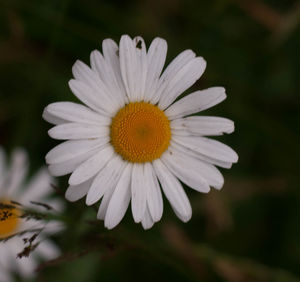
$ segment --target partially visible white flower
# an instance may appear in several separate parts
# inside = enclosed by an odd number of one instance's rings
[[[15,149],[12,154],[10,165],[7,165],[5,153],[0,146],[0,203],[2,207],[0,210],[0,239],[6,238],[11,235],[25,231],[36,230],[35,232],[25,232],[20,236],[12,236],[8,241],[0,241],[0,282],[6,282],[13,281],[13,272],[24,278],[32,278],[39,259],[48,260],[57,257],[60,253],[58,247],[51,241],[47,239],[47,235],[57,232],[63,228],[62,224],[54,221],[47,223],[40,220],[32,219],[24,219],[20,217],[22,214],[22,207],[17,204],[18,203],[27,208],[38,209],[43,209],[33,202],[48,204],[55,211],[60,211],[63,207],[63,203],[56,199],[50,198],[52,192],[51,183],[52,179],[46,168],[41,168],[26,185],[24,182],[27,174],[28,166],[27,153],[22,149]],[[17,258],[17,255],[22,252],[25,246],[23,239],[32,237],[35,234],[39,234],[33,243],[39,243],[35,250],[26,257]]]
[[[43,114],[44,119],[55,125],[48,133],[53,139],[68,140],[51,150],[46,157],[50,172],[56,177],[72,173],[69,179],[69,186],[66,192],[66,198],[71,201],[78,200],[86,195],[86,204],[91,205],[101,200],[97,218],[104,219],[106,228],[114,228],[122,219],[130,203],[134,221],[142,224],[146,230],[162,218],[163,208],[162,190],[177,216],[185,222],[191,218],[192,212],[190,203],[180,181],[200,192],[208,193],[211,187],[221,189],[224,182],[223,176],[215,166],[229,168],[238,160],[238,156],[231,148],[220,142],[203,136],[215,136],[234,132],[234,122],[224,118],[192,115],[216,105],[226,99],[225,88],[216,87],[194,92],[177,101],[178,97],[196,82],[204,72],[207,62],[190,50],[183,51],[163,70],[167,52],[167,42],[160,38],[155,38],[147,50],[143,38],[139,37],[132,39],[127,35],[121,37],[119,46],[111,39],[104,40],[102,44],[102,55],[97,49],[90,54],[91,67],[78,60],[74,65],[72,71],[75,79],[70,80],[69,85],[73,94],[86,105],[69,102],[60,102],[51,104],[46,107]]]

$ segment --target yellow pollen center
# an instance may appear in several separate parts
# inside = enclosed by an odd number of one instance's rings
[[[110,128],[110,134],[111,142],[116,152],[122,156],[126,161],[142,163],[145,162],[150,162],[160,157],[164,151],[168,148],[170,142],[171,136],[170,122],[162,110],[160,110],[157,106],[144,102],[128,103],[125,107],[121,108],[112,120]]]
[[[16,232],[18,228],[20,221],[20,217],[21,213],[19,209],[16,208],[14,204],[13,204],[9,201],[0,199],[0,238],[3,238],[8,236]]]

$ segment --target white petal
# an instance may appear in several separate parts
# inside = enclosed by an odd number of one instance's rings
[[[99,126],[90,124],[74,123],[65,123],[67,124],[63,124],[57,125],[49,130],[48,133],[51,138],[61,140],[72,139],[85,139],[103,137],[109,136],[109,127],[107,126]]]
[[[19,192],[18,190],[23,183],[24,180],[27,174],[28,168],[28,160],[27,153],[22,149],[19,148],[14,150],[11,159],[11,165],[7,179],[6,183],[5,192],[7,195],[12,197],[17,195]]]
[[[163,212],[163,202],[161,190],[158,182],[157,177],[154,171],[152,164],[148,163],[145,163],[144,168],[144,176],[145,180],[144,181],[144,185],[147,186],[147,203],[151,216],[155,222],[159,221],[161,219]]]
[[[144,168],[143,164],[135,163],[134,162],[132,170],[131,189],[131,205],[133,217],[135,222],[137,223],[141,221],[144,215],[146,207],[147,193],[147,185],[144,184],[145,179],[144,178]]]
[[[24,203],[28,201],[39,201],[44,197],[53,192],[53,188],[51,188],[51,182],[52,178],[46,168],[41,168],[31,179],[27,186],[27,188],[23,193],[22,198],[22,202]]]
[[[101,53],[97,50],[94,50],[91,54],[90,58],[91,62],[91,66],[94,71],[97,72],[103,82],[109,90],[109,93],[113,99],[113,101],[119,105],[119,107],[123,107],[126,101],[125,102],[125,97],[123,93],[121,91],[115,76],[115,73],[111,64],[106,60],[104,58]]]
[[[109,93],[109,91],[106,86],[103,82],[100,77],[95,71],[91,69],[85,64],[79,60],[77,60],[73,66],[72,68],[72,72],[76,80],[80,81],[84,83],[93,89],[98,93],[102,95],[106,102],[111,103],[113,102],[113,100]]]
[[[48,260],[57,258],[60,254],[61,253],[58,247],[53,243],[49,240],[43,240],[38,246],[36,250],[38,255],[41,256],[44,260]]]
[[[218,169],[215,166],[200,159],[199,159],[193,155],[191,155],[184,150],[180,150],[183,148],[179,148],[179,149],[172,144],[169,148],[173,151],[174,156],[178,159],[179,163],[184,164],[184,167],[189,170],[194,171],[199,175],[205,179],[209,185],[217,189],[221,189],[224,183],[224,179],[222,175]]]
[[[103,116],[102,116],[83,105],[71,102],[58,102],[50,104],[46,107],[46,111],[50,114],[58,118],[71,122],[85,123],[97,125],[109,125],[110,123],[110,118]]]
[[[135,49],[134,44],[131,38],[127,35],[124,35],[121,37],[119,50],[120,62],[120,66],[122,78],[124,83],[127,95],[130,101],[136,101],[137,99],[136,87],[137,79],[137,61]]]
[[[12,256],[15,257],[15,254],[13,253],[14,249],[14,243],[16,240],[16,238],[12,238],[6,242],[1,241],[0,244],[0,278],[4,280],[0,280],[5,282],[8,281],[13,281],[12,276],[11,278],[10,273],[14,266],[12,262]],[[4,276],[5,278],[5,279],[3,278]]]
[[[104,93],[99,89],[94,89],[92,88],[88,85],[81,81],[72,79],[69,82],[69,86],[75,96],[85,104],[89,107],[102,115],[111,116],[115,110],[115,106],[113,106]]]
[[[35,273],[34,272],[37,266],[36,260],[35,253],[31,253],[29,257],[23,257],[19,259],[15,256],[24,249],[24,245],[23,241],[19,237],[18,240],[14,240],[13,243],[13,247],[12,251],[14,255],[14,264],[12,265],[16,266],[16,271],[20,276],[20,277],[24,279],[32,280],[33,277]]]
[[[187,185],[193,189],[200,192],[207,193],[210,191],[210,187],[209,187],[208,183],[201,174],[190,166],[187,159],[179,158],[179,156],[175,154],[173,150],[171,149],[167,149],[169,150],[165,152],[161,158],[163,162],[170,171],[172,172],[174,176],[178,178]]]
[[[135,49],[137,60],[137,78],[136,76],[137,81],[136,86],[137,100],[140,101],[144,100],[145,85],[146,81],[148,65],[147,60],[147,56],[145,43],[143,38],[139,36],[138,36],[133,39],[133,41],[135,45]]]
[[[5,282],[13,282],[13,276],[12,278],[10,271],[11,273],[11,270],[7,269],[3,267],[2,268],[1,260],[0,258],[0,281]],[[6,259],[5,257],[4,259]]]
[[[67,122],[66,120],[59,118],[53,115],[48,112],[47,107],[46,107],[43,112],[42,117],[44,120],[52,124],[59,125],[57,124],[62,124]]]
[[[63,201],[63,200],[59,198],[53,198],[55,199],[50,198],[52,199],[47,199],[47,205],[48,203],[50,207],[55,211],[63,211],[65,207],[65,201]],[[50,190],[50,192],[54,192],[52,191]],[[52,189],[53,191],[53,188]]]
[[[197,57],[190,61],[176,73],[177,74],[166,82],[166,86],[161,86],[164,87],[163,94],[158,104],[161,109],[167,108],[170,104],[174,102],[177,97],[190,87],[200,78],[204,71],[206,67],[206,61],[201,57]]]
[[[6,155],[2,147],[0,147],[0,195],[1,193],[1,189],[4,189],[3,184],[5,180],[6,172]]]
[[[93,156],[84,162],[77,168],[75,170],[72,174],[69,179],[69,184],[72,185],[77,185],[84,182],[85,181],[92,177],[103,168],[106,164],[113,156],[114,152],[113,148],[109,145],[108,145],[101,150]]]
[[[183,67],[194,58],[195,58],[195,53],[191,50],[186,50],[177,55],[167,67],[163,73],[160,79],[160,83],[164,83],[171,78]]]
[[[103,137],[105,138],[101,138],[93,140],[76,140],[66,141],[58,145],[51,150],[50,150],[46,156],[46,160],[47,164],[54,164],[64,162],[86,153],[96,148],[98,148],[104,145],[109,142],[109,137]]]
[[[171,124],[172,134],[188,136],[188,135],[211,136],[216,136],[221,135],[224,133],[232,133],[234,130],[234,122],[228,119],[219,117],[197,116],[192,116],[190,117],[177,119],[172,121]]]
[[[142,220],[142,225],[145,230],[147,230],[151,228],[153,226],[154,222],[151,216],[148,207],[145,212],[144,216]]]
[[[121,72],[126,91],[129,98],[131,102],[143,100],[144,94],[146,77],[147,73],[147,60],[146,49],[144,41],[141,37],[137,37],[132,40],[128,35],[122,35],[120,42],[120,64]]]
[[[74,202],[84,197],[87,193],[91,186],[91,184],[93,179],[89,179],[89,180],[78,185],[73,185],[75,186],[70,185],[67,189],[65,194],[65,198],[69,201]]]
[[[155,38],[152,42],[149,48],[147,55],[148,67],[146,80],[144,100],[147,102],[150,101],[153,96],[154,96],[157,89],[159,78],[162,70],[165,63],[167,51],[167,42],[163,39],[159,38]]]
[[[236,163],[238,160],[238,156],[235,151],[228,146],[218,141],[211,139],[203,137],[193,136],[173,136],[173,141],[181,145],[194,151],[204,155],[221,161],[226,162]]]
[[[122,173],[126,163],[123,161],[119,155],[115,154],[114,156],[97,175],[92,183],[91,187],[87,195],[86,202],[87,205],[91,205],[97,202],[105,194],[107,190],[113,189],[116,185]]]
[[[72,158],[63,162],[49,165],[48,169],[53,176],[60,176],[68,174],[72,172],[82,163],[94,155],[98,152],[99,152],[100,148],[96,148],[87,152]]]
[[[114,76],[119,88],[120,92],[124,98],[124,99],[127,104],[128,100],[128,99],[122,77],[121,73],[119,55],[119,49],[117,44],[111,39],[104,39],[102,43],[102,48],[104,57],[107,62],[107,64],[111,66],[114,72]]]
[[[167,109],[165,113],[171,120],[174,119],[185,116],[205,110],[212,107],[217,104],[221,102],[226,98],[225,89],[222,87],[213,87],[205,90],[197,91],[192,93],[188,95],[176,102]]]
[[[115,191],[116,186],[114,186],[110,188],[112,189],[107,190],[104,195],[101,201],[101,203],[98,210],[97,217],[98,219],[103,220],[105,219],[106,214],[108,206],[114,191]],[[119,179],[118,180],[119,182]]]
[[[172,147],[173,147],[177,148],[175,149],[189,156],[200,160],[206,163],[216,165],[223,168],[231,168],[232,164],[232,162],[226,162],[218,160],[208,156],[206,156],[198,152],[192,150],[186,147],[171,141]]]
[[[53,220],[48,222],[47,222],[45,227],[44,230],[43,229],[45,235],[50,236],[51,236],[60,232],[65,229],[65,226],[63,222],[55,220]]]
[[[173,209],[179,218],[185,222],[187,222],[191,218],[192,212],[191,206],[186,194],[183,189],[180,183],[160,160],[156,159],[153,163],[153,166],[160,182],[163,190]]]
[[[131,195],[130,191],[130,187],[132,170],[132,165],[133,164],[129,163],[124,170],[122,175],[115,189],[111,198],[106,212],[105,219],[105,227],[109,229],[113,228],[121,221],[125,214],[129,204]]]
[[[185,50],[176,57],[167,67],[161,76],[159,80],[159,84],[155,94],[151,99],[151,103],[155,104],[159,101],[164,90],[168,83],[179,71],[181,69],[189,62],[194,58],[195,58],[195,54],[193,51],[189,50]]]
[[[30,257],[24,257],[16,260],[21,277],[28,279],[32,279],[33,278],[35,274],[35,270],[37,266],[36,260],[32,258],[32,253]]]

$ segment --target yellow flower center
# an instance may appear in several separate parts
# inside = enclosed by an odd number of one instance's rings
[[[16,232],[20,223],[20,217],[21,213],[19,209],[13,204],[9,201],[0,199],[0,238],[3,238],[8,236]]]
[[[142,163],[145,162],[150,162],[160,157],[164,151],[168,148],[170,142],[171,134],[170,123],[164,112],[154,105],[143,102],[128,103],[125,107],[121,108],[112,120],[110,128],[110,134],[111,142],[116,152],[122,156],[126,161]]]

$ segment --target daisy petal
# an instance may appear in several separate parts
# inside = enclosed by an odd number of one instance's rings
[[[179,100],[169,107],[165,112],[165,113],[169,118],[171,120],[181,117],[200,112],[207,109],[212,107],[221,102],[226,98],[225,89],[222,87],[213,87],[205,90],[197,91],[190,94]]]
[[[173,174],[175,176],[178,178],[187,185],[193,189],[200,192],[207,193],[211,190],[207,182],[203,177],[202,175],[198,173],[195,169],[191,169],[187,160],[185,159],[180,158],[174,154],[173,150],[171,149],[170,149],[164,153],[161,159],[166,166]]]
[[[75,96],[85,104],[92,109],[101,114],[105,116],[111,116],[114,111],[115,111],[116,107],[117,106],[112,106],[110,102],[108,100],[106,95],[98,89],[95,90],[88,85],[82,82],[82,81],[71,79],[69,82],[69,86]]]
[[[4,247],[2,251],[0,248],[1,253],[0,258],[0,265],[1,265],[3,269],[1,269],[0,274],[0,281],[7,282],[12,282],[14,281],[13,278],[10,273],[10,270],[5,268],[3,265],[1,257],[2,258],[3,256],[3,260],[7,260],[7,256],[3,253],[1,252],[4,252]]]
[[[98,148],[104,145],[109,142],[109,138],[108,137],[104,137],[102,138],[90,140],[89,139],[83,140],[76,140],[66,141],[58,145],[48,152],[48,153],[45,158],[48,165],[49,164],[54,164],[64,162],[86,153],[96,148]]]
[[[148,65],[147,60],[147,56],[145,43],[143,38],[139,36],[138,36],[133,39],[133,41],[135,46],[135,50],[137,59],[137,75],[136,79],[137,81],[136,85],[137,101],[141,101],[144,100],[145,85],[146,81]]]
[[[74,202],[82,198],[86,195],[89,190],[93,179],[89,179],[89,180],[78,185],[70,185],[67,189],[65,195],[66,199],[71,202]]]
[[[24,191],[22,197],[22,201],[26,202],[29,201],[33,201],[38,200],[50,194],[51,194],[52,190],[51,185],[51,177],[49,174],[48,170],[45,168],[41,168],[32,178],[28,184],[28,188]]]
[[[67,121],[63,119],[57,117],[53,115],[48,112],[47,108],[45,108],[42,115],[42,118],[46,121],[52,124],[58,125],[59,124],[67,123]]]
[[[113,157],[114,153],[114,151],[111,146],[107,146],[100,150],[100,151],[77,167],[72,174],[69,179],[69,184],[72,185],[77,185],[84,182],[92,177],[104,167],[109,160]]]
[[[59,199],[55,199],[56,198],[52,199],[47,199],[47,205],[48,203],[50,207],[53,208],[54,211],[62,211],[64,208],[64,204],[65,204],[63,200]],[[52,188],[54,190],[51,186],[50,190]]]
[[[130,101],[136,101],[137,99],[136,86],[137,82],[136,78],[138,66],[137,68],[137,61],[135,49],[134,44],[131,38],[127,35],[123,35],[121,38],[120,43],[119,55],[120,57],[120,66],[122,78],[124,83],[127,94],[128,97]]]
[[[45,240],[39,244],[37,250],[38,255],[42,257],[47,260],[53,259],[57,258],[60,254],[61,253],[59,249],[55,244],[48,240]]]
[[[162,70],[165,63],[167,51],[167,42],[163,39],[159,38],[155,38],[152,42],[149,48],[147,55],[148,67],[146,80],[144,100],[148,103],[154,95],[157,89],[158,84],[160,75]]]
[[[204,155],[221,161],[226,162],[236,163],[238,160],[238,156],[235,151],[228,146],[218,141],[211,139],[203,137],[193,136],[174,136],[173,141],[181,145],[194,151]]]
[[[217,189],[221,189],[224,183],[224,179],[222,175],[218,169],[214,166],[209,163],[203,161],[196,158],[194,154],[192,155],[187,154],[185,151],[179,150],[175,147],[176,146],[171,145],[169,150],[173,152],[173,155],[176,159],[178,163],[183,164],[185,169],[190,171],[194,171],[200,177],[201,177],[211,186]]]
[[[1,190],[3,186],[4,180],[5,182],[6,168],[6,155],[3,149],[0,146],[0,192],[1,194]]]
[[[151,228],[153,226],[154,222],[151,216],[148,207],[145,212],[144,216],[141,222],[142,222],[142,225],[145,230],[147,230]]]
[[[183,189],[180,183],[160,160],[156,159],[153,163],[153,166],[160,182],[164,193],[169,201],[173,209],[177,215],[180,215],[180,219],[186,222],[191,218],[192,212],[191,206],[186,194]]]
[[[91,110],[85,106],[76,103],[70,102],[57,102],[51,104],[46,107],[46,111],[51,115],[66,121],[71,122],[85,123],[97,125],[108,125],[110,124],[110,120],[108,117],[104,117]]]
[[[202,154],[198,152],[192,150],[186,147],[181,145],[174,142],[170,142],[172,143],[172,147],[177,148],[175,149],[189,156],[200,160],[206,162],[210,164],[216,165],[223,168],[231,168],[232,164],[232,162],[227,162],[221,161],[216,159]]]
[[[135,222],[137,223],[141,221],[144,215],[146,207],[147,193],[147,189],[146,191],[147,186],[144,185],[144,165],[142,164],[134,163],[133,166],[132,170],[131,193],[131,205],[133,217]]]
[[[161,109],[165,109],[172,103],[173,103],[176,98],[186,90],[192,86],[202,75],[206,67],[206,61],[202,57],[198,57],[193,59],[189,62],[177,72],[175,76],[170,80],[164,89],[164,94],[159,101],[158,105]]]
[[[125,166],[125,162],[120,158],[120,156],[115,154],[113,157],[98,174],[93,181],[89,191],[87,195],[86,202],[87,205],[91,205],[97,202],[105,194],[107,190],[113,189],[113,188],[117,183],[120,177]]]
[[[171,78],[183,67],[194,58],[195,58],[195,53],[191,50],[186,50],[177,55],[173,60],[167,67],[160,78],[160,83],[163,83]]]
[[[67,124],[63,124],[57,125],[49,130],[48,133],[51,138],[61,140],[72,139],[82,139],[97,138],[107,136],[109,135],[109,127],[107,126],[98,126],[93,124],[71,123],[65,123]]]
[[[18,190],[23,182],[27,174],[28,168],[28,157],[26,153],[23,149],[19,148],[14,150],[11,159],[11,167],[9,171],[9,174],[7,178],[8,180],[6,184],[5,191],[6,192],[8,196],[15,197],[18,192]]]
[[[105,219],[104,223],[106,228],[111,229],[115,227],[123,218],[129,205],[131,193],[130,192],[130,187],[132,171],[132,165],[133,164],[129,163],[124,170],[122,175],[115,189],[111,198],[106,212]]]
[[[120,68],[119,51],[118,45],[111,39],[107,39],[103,40],[102,45],[103,55],[108,64],[112,67],[114,74],[114,76],[120,91],[126,103],[128,102],[128,96],[127,98],[125,87],[123,82]]]
[[[118,104],[120,108],[121,107],[126,103],[124,94],[120,91],[120,88],[116,79],[114,71],[111,64],[105,60],[101,53],[97,50],[94,50],[91,54],[90,56],[91,66],[94,71],[97,72],[103,82],[109,90],[109,92],[112,96],[114,98],[114,102]]]
[[[12,257],[12,252],[14,251],[15,243],[14,241],[16,241],[15,238],[12,238],[12,240],[8,240],[4,245],[3,241],[0,245],[0,263],[1,267],[0,276],[1,280],[0,281],[14,281],[12,277],[10,275],[10,269],[11,265],[14,260],[14,257]],[[1,277],[7,277],[7,280],[6,280]]]
[[[221,135],[224,133],[232,133],[234,130],[234,122],[228,119],[219,117],[197,116],[192,116],[190,117],[182,118],[171,121],[172,134],[179,135],[187,136],[191,135],[208,136],[216,136]]]
[[[147,199],[147,203],[152,219],[156,222],[160,220],[162,216],[163,212],[163,202],[161,190],[155,173],[153,167],[150,163],[145,163],[144,168],[144,185],[147,186],[147,193],[148,191]]]
[[[16,260],[18,269],[21,277],[24,277],[29,280],[29,279],[32,280],[34,275],[34,271],[37,267],[37,263],[34,259],[30,259],[26,257],[18,260]],[[24,246],[21,245],[19,249],[21,251]]]
[[[99,148],[96,148],[89,151],[76,156],[63,162],[52,164],[50,164],[48,168],[51,175],[56,176],[62,176],[68,174],[72,172],[82,163],[94,155],[99,151]]]
[[[105,108],[108,107],[113,111],[114,111],[118,108],[118,104],[113,100],[115,100],[111,95],[109,90],[103,82],[98,74],[81,61],[77,60],[73,66],[72,69],[73,74],[76,80],[83,82],[85,84],[90,86],[90,88],[94,90],[97,94],[101,96],[103,100],[102,99],[101,103],[105,104]]]
[[[153,96],[150,101],[151,103],[156,104],[160,99],[165,88],[167,87],[168,83],[179,71],[181,69],[194,58],[195,58],[195,54],[193,51],[189,50],[185,50],[176,57],[167,67],[161,76],[159,80],[158,87],[155,94]]]
[[[110,100],[107,88],[103,82],[100,77],[95,71],[91,69],[85,64],[79,60],[77,60],[74,64],[72,68],[72,72],[74,76],[75,79],[84,83],[90,86],[90,87],[98,92],[101,92],[106,99],[106,100]]]
[[[107,190],[104,195],[101,201],[101,203],[99,207],[97,215],[97,219],[104,220],[106,215],[107,209],[112,196],[115,190],[116,186],[113,186],[112,189]],[[119,182],[119,179],[118,180]]]

